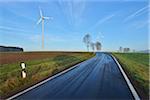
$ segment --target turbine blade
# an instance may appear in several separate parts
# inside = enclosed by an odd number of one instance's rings
[[[37,23],[38,25],[42,20],[42,18],[40,18]]]
[[[42,14],[42,10],[39,8],[41,18],[43,15]]]
[[[53,17],[43,17],[44,19],[48,19],[53,20]]]

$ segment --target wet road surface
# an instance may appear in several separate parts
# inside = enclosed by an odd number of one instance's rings
[[[44,84],[25,93],[14,99],[49,99],[54,100],[59,99],[63,100],[68,100],[72,99],[77,100],[86,99],[90,100],[99,99],[133,99],[133,97],[123,77],[120,72],[118,67],[114,60],[113,61],[112,57],[107,54],[101,53],[97,53],[96,56],[91,59],[88,60],[81,64],[77,67],[70,71],[45,83]]]

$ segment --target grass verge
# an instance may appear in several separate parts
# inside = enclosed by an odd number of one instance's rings
[[[15,62],[10,64],[1,64],[0,67],[0,92],[1,98],[6,98],[18,92],[35,84],[49,77],[66,69],[78,63],[90,58],[90,57],[95,56],[91,53],[58,53],[60,54],[55,53],[55,55],[51,56],[50,52],[49,54],[49,57],[38,59],[33,59],[25,60],[26,66],[27,66],[26,68],[27,74],[27,78],[23,79],[21,77],[21,71],[20,64],[20,60],[15,60]],[[32,53],[30,53],[29,56],[32,56]],[[18,53],[17,53],[14,55],[18,56]],[[40,55],[42,55],[41,53]]]
[[[141,98],[144,99],[148,99],[149,97],[149,58],[150,54],[138,53],[112,53],[118,60],[122,66],[132,83],[138,92]]]

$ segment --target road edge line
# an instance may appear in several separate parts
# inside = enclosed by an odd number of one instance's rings
[[[44,80],[26,89],[21,91],[21,92],[18,93],[14,95],[7,98],[5,99],[7,100],[11,100],[29,91],[35,88],[36,88],[41,85],[55,78],[57,78],[57,77],[62,75],[72,70],[77,67],[81,64],[85,62],[94,58],[95,56],[91,58],[81,62],[63,71],[59,73]]]
[[[135,100],[141,100],[138,94],[132,84],[127,76],[124,71],[120,64],[115,57],[111,54],[111,55],[118,66],[127,84]]]

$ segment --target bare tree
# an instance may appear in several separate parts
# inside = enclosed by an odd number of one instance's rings
[[[96,49],[99,50],[101,50],[101,43],[97,41],[95,45],[96,45]]]
[[[91,42],[90,45],[94,53],[95,49],[95,43]]]
[[[91,40],[91,36],[88,34],[86,34],[83,38],[83,42],[86,44],[87,48],[88,52],[89,50],[89,48]]]

